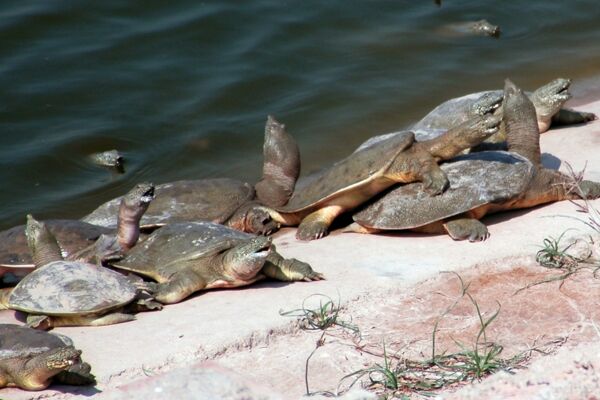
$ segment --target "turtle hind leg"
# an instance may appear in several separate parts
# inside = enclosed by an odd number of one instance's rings
[[[319,209],[308,215],[302,220],[298,227],[296,234],[296,239],[308,241],[321,238],[328,235],[329,228],[337,216],[338,216],[344,211],[343,207],[336,205],[330,205]]]
[[[191,270],[181,270],[174,274],[165,282],[156,284],[154,292],[154,298],[158,301],[164,304],[170,304],[179,302],[191,295],[191,294],[204,288],[207,286],[206,280]]]
[[[566,125],[579,124],[595,120],[598,117],[593,113],[585,112],[581,112],[574,110],[566,108],[561,108],[552,118],[552,125]]]
[[[377,233],[382,231],[380,229],[374,228],[366,227],[356,222],[352,223],[342,230],[342,232],[346,233],[348,232],[352,233],[371,234]]]
[[[286,259],[276,252],[274,246],[272,246],[272,250],[268,257],[262,270],[263,274],[268,277],[282,281],[313,281],[325,279],[322,273],[314,271],[310,265],[294,258]]]
[[[468,239],[470,242],[483,241],[489,237],[489,232],[487,228],[483,223],[476,219],[468,218],[461,218],[448,221],[443,225],[449,236],[454,240],[464,240]]]

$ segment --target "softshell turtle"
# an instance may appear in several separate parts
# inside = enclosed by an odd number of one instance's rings
[[[416,130],[423,129],[447,129],[468,119],[475,115],[480,115],[490,112],[502,115],[503,90],[493,90],[474,93],[457,98],[451,99],[439,105],[410,128]],[[552,124],[566,125],[587,122],[596,118],[595,114],[571,110],[563,107],[566,101],[570,99],[571,95],[568,90],[571,84],[571,79],[558,78],[528,94],[535,108],[539,131],[544,132],[548,130]],[[417,132],[417,141],[420,136]]]
[[[344,231],[371,233],[387,230],[403,230],[408,229],[424,232],[439,231],[437,221],[443,221],[442,228],[455,240],[469,239],[471,241],[485,240],[488,236],[487,228],[482,223],[477,230],[476,222],[470,231],[465,232],[461,224],[452,218],[458,216],[463,218],[465,213],[491,203],[503,202],[519,195],[526,189],[533,175],[534,167],[527,159],[518,155],[502,151],[483,151],[460,156],[440,166],[447,175],[450,182],[449,189],[438,196],[428,196],[419,182],[395,187],[364,207],[353,215],[354,222]]]
[[[256,186],[256,192],[251,184],[237,180],[225,178],[194,180],[184,180],[156,185],[156,199],[150,206],[141,221],[141,228],[155,228],[169,223],[189,221],[207,221],[224,224],[241,231],[265,235],[276,231],[279,227],[261,207],[257,207],[256,196],[260,201],[265,200],[265,204],[274,206],[284,204],[290,197],[300,170],[300,162],[298,146],[292,137],[285,131],[285,126],[269,115],[265,128],[263,178]],[[81,221],[107,227],[116,227],[116,212],[120,199],[116,198],[100,206]]]
[[[122,173],[124,172],[124,164],[123,166],[124,159],[123,155],[116,149],[106,151],[102,152],[94,153],[89,156],[91,161],[95,164],[99,166],[116,169],[117,172]]]
[[[301,240],[311,240],[320,238],[327,234],[329,227],[337,216],[353,209],[394,184],[422,181],[425,189],[432,196],[444,191],[448,183],[447,177],[437,164],[440,161],[450,159],[465,149],[474,146],[497,131],[501,119],[492,116],[486,117],[477,116],[437,138],[419,143],[414,143],[414,133],[408,132],[396,135],[352,154],[346,158],[314,174],[299,179],[292,196],[285,206],[273,208],[272,215],[273,219],[285,225],[300,225],[295,236]]]
[[[161,308],[149,298],[141,299],[143,293],[133,280],[118,272],[99,266],[83,262],[63,260],[56,239],[44,224],[29,216],[26,231],[27,238],[33,258],[36,262],[36,269],[25,277],[13,288],[0,289],[0,305],[7,309],[11,309],[28,313],[27,322],[29,326],[39,329],[47,329],[58,326],[77,326],[86,325],[95,326],[113,324],[133,320],[134,315],[120,312],[125,306],[139,299],[139,305],[151,308]]]
[[[66,336],[50,333],[12,324],[0,324],[0,387],[14,386],[27,390],[42,390],[49,386],[53,381],[60,383],[72,385],[87,385],[95,383],[95,379],[91,372],[91,366],[80,359],[81,351],[74,348],[72,340]]]
[[[376,232],[381,230],[417,228],[420,232],[437,233],[447,232],[455,240],[468,239],[472,241],[485,240],[488,236],[488,230],[478,219],[489,213],[507,210],[532,207],[540,204],[567,199],[600,198],[600,183],[585,180],[579,183],[576,191],[572,178],[560,172],[542,167],[540,159],[539,131],[533,104],[525,94],[507,79],[505,84],[504,117],[506,125],[508,147],[512,158],[525,158],[529,163],[520,162],[514,166],[491,164],[493,160],[499,161],[498,152],[484,152],[465,157],[474,168],[464,168],[462,162],[448,164],[447,169],[457,168],[462,175],[455,178],[460,189],[453,198],[451,190],[445,193],[447,198],[429,200],[415,184],[393,190],[352,217],[357,222],[346,230],[361,232]],[[489,164],[480,164],[481,170],[477,170],[474,160],[490,158]],[[485,193],[489,194],[488,200],[480,202],[478,196]]]
[[[500,37],[501,31],[500,27],[491,23],[485,19],[480,19],[482,20],[461,22],[448,24],[442,27],[439,31],[441,33],[448,36],[461,36],[472,35],[487,36],[496,38]]]
[[[306,263],[293,259],[285,259],[277,253],[269,237],[251,235],[222,225],[209,222],[186,222],[169,224],[157,230],[120,260],[113,263],[114,267],[152,278],[158,282],[153,291],[155,299],[165,304],[179,302],[198,290],[217,288],[228,288],[248,285],[263,278],[268,277],[283,281],[308,281],[324,279],[322,275],[316,272]]]
[[[500,90],[493,90],[474,93],[448,100],[438,106],[410,128],[414,133],[417,141],[429,140],[439,136],[451,128],[464,122],[477,115],[493,115],[502,116],[504,92]],[[560,125],[567,125],[587,122],[596,119],[596,114],[577,111],[562,107],[571,96],[568,90],[572,81],[568,79],[558,78],[528,94],[535,107],[538,126],[541,133],[545,132],[549,129],[551,124]],[[473,146],[478,150],[492,149],[501,150],[506,150],[506,133],[503,123],[497,134],[491,136],[479,146]],[[360,145],[357,150],[362,149],[399,133],[393,132],[388,134],[378,135],[370,138]]]
[[[77,220],[50,220],[45,222],[59,243],[62,251],[63,257],[68,260],[79,259],[86,261],[92,261],[98,256],[102,257],[109,254],[127,250],[135,244],[139,237],[139,221],[154,196],[154,185],[150,183],[141,183],[134,186],[121,200],[119,205],[115,210],[115,218],[118,222],[113,229],[99,226]],[[9,269],[21,278],[33,269],[34,265],[25,235],[25,224],[0,232],[0,267],[13,267]],[[97,241],[102,237],[103,244],[96,246]],[[102,253],[97,255],[96,250]]]

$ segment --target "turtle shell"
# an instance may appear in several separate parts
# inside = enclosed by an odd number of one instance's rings
[[[29,274],[13,289],[9,298],[9,308],[35,314],[59,315],[63,316],[102,313],[131,302],[136,296],[136,288],[126,277],[119,273],[106,268],[79,262],[55,261],[38,268]]]
[[[140,223],[141,228],[149,228],[164,225],[168,223],[199,220],[200,221],[211,221],[217,223],[224,223],[241,205],[254,198],[254,189],[250,184],[237,180],[225,178],[217,179],[185,180],[162,184],[155,186],[155,199],[151,202]],[[81,220],[89,223],[106,227],[116,228],[121,196],[102,205]]]
[[[257,237],[222,225],[204,221],[196,222],[177,223],[169,224],[153,232],[147,239],[130,250],[124,258],[114,263],[115,267],[154,277],[169,269],[172,264],[190,259],[196,259],[213,254],[217,251],[225,250],[224,243],[228,243],[227,248],[231,248],[236,245]],[[171,275],[167,271],[164,275]]]
[[[64,253],[62,257],[68,257],[68,255],[74,253],[91,245],[103,234],[110,234],[114,233],[114,229],[98,226],[77,220],[48,220],[44,222],[57,239]],[[0,267],[10,267],[33,268],[34,265],[27,242],[25,234],[25,225],[20,225],[10,229],[0,232]]]
[[[293,194],[287,204],[276,209],[285,212],[298,212],[315,206],[343,193],[358,190],[382,174],[394,161],[399,154],[412,145],[414,138],[413,133],[406,131],[376,143],[359,151],[354,152],[349,156],[331,166],[306,177],[300,178],[296,184]]]
[[[58,335],[27,327],[13,324],[0,324],[0,359],[18,356],[27,357],[42,353],[51,349],[66,346],[73,345],[73,342],[67,337],[63,335]]]
[[[430,196],[423,189],[423,184],[419,182],[398,186],[384,193],[374,201],[353,215],[354,221],[363,226],[383,230],[411,229],[463,213],[489,203],[500,203],[522,194],[526,189],[534,174],[534,167],[532,163],[517,154],[501,151],[487,151],[474,153],[458,157],[451,162],[440,165],[449,178],[450,188],[440,195]]]

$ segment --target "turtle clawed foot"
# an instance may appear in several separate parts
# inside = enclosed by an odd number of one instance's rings
[[[469,242],[477,242],[486,240],[490,235],[486,225],[475,219],[463,218],[465,219],[458,219],[450,221],[444,224],[446,231],[453,240],[469,240]]]
[[[296,234],[296,238],[299,240],[308,241],[318,239],[328,235],[328,224],[321,222],[317,221],[310,223],[301,223],[297,230]]]
[[[52,322],[50,317],[45,315],[28,315],[26,322],[28,327],[39,330],[49,330],[52,326]]]
[[[449,183],[448,179],[445,174],[438,175],[428,176],[423,179],[424,189],[429,195],[433,196],[438,195],[442,193],[449,187]]]
[[[284,265],[287,265],[286,274],[290,280],[297,281],[302,281],[309,282],[313,281],[324,280],[325,278],[323,274],[315,271],[312,268],[309,264],[294,258],[284,260]]]
[[[580,112],[581,115],[584,121],[585,122],[589,122],[598,119],[597,115],[593,113],[587,112]]]

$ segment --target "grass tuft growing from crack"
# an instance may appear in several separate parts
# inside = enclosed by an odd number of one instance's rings
[[[292,316],[300,319],[300,328],[306,330],[321,330],[322,332],[314,348],[307,358],[305,364],[305,381],[306,395],[309,396],[317,394],[332,395],[328,392],[311,392],[309,385],[309,366],[310,360],[317,350],[325,344],[325,337],[327,330],[335,326],[349,330],[355,335],[360,335],[360,331],[358,327],[350,322],[345,321],[339,318],[341,307],[338,292],[338,302],[336,303],[327,295],[317,293],[309,296],[303,300],[301,308],[288,311],[279,310],[281,316]],[[315,308],[310,308],[306,305],[310,300],[318,297],[319,305]]]
[[[338,385],[337,393],[342,393],[349,389],[364,377],[368,377],[368,387],[376,391],[380,396],[404,396],[408,393],[418,393],[426,396],[435,395],[434,391],[446,387],[462,382],[477,380],[500,370],[511,372],[522,365],[528,358],[527,353],[538,350],[534,348],[507,359],[500,357],[504,347],[497,343],[488,341],[486,331],[499,314],[501,306],[499,302],[497,309],[488,317],[484,316],[476,300],[469,292],[470,283],[465,283],[459,274],[453,272],[460,282],[460,293],[456,300],[445,310],[435,322],[432,333],[432,354],[429,360],[414,360],[389,356],[383,342],[383,362],[353,372],[342,377]],[[448,354],[436,354],[436,336],[438,332],[440,321],[466,296],[474,307],[479,323],[479,329],[472,346],[454,340],[461,351]],[[342,387],[349,379],[350,383],[343,390]]]

